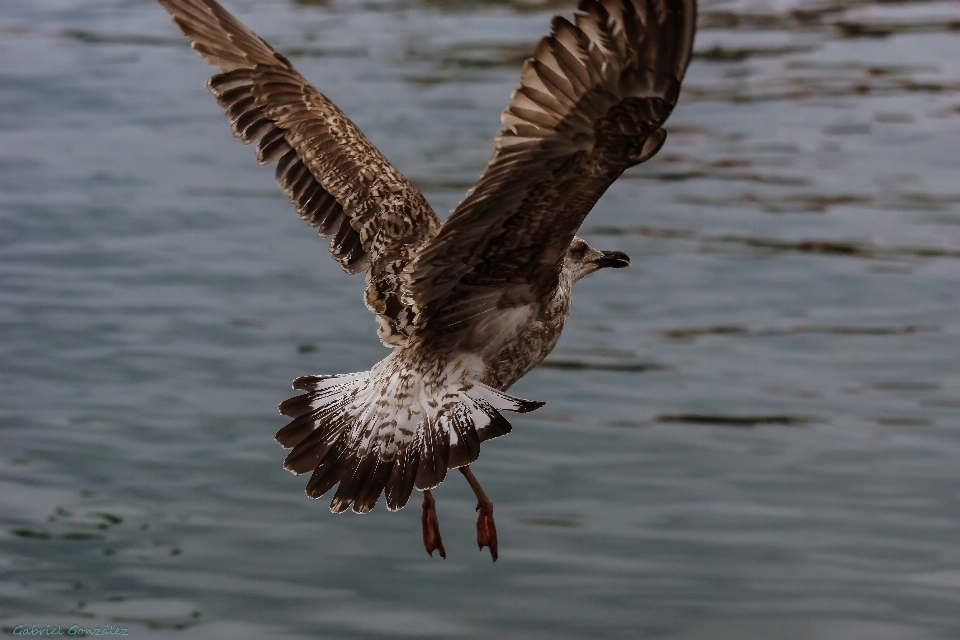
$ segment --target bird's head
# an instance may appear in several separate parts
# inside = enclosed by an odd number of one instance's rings
[[[565,258],[563,269],[574,282],[602,268],[621,268],[630,266],[630,259],[625,253],[618,251],[601,251],[592,247],[580,237],[575,236],[568,248]]]

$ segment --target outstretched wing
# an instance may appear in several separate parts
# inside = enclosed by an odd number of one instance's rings
[[[613,181],[627,168],[655,155],[667,134],[660,128],[674,108],[692,49],[696,15],[695,0],[581,0],[574,24],[559,16],[553,19],[551,35],[539,40],[534,57],[523,64],[521,83],[501,119],[505,127],[496,139],[494,155],[481,178],[433,239],[426,243],[406,272],[419,311],[432,327],[449,329],[499,308],[524,304],[555,287],[566,249],[589,211]]]
[[[329,249],[346,273],[368,271],[365,301],[380,322],[380,337],[387,345],[401,344],[412,330],[416,318],[399,275],[417,248],[438,231],[441,223],[420,192],[399,173],[347,117],[294,69],[290,62],[213,0],[158,0],[172,16],[175,24],[191,39],[193,48],[221,71],[206,83],[230,119],[234,134],[246,143],[258,140],[257,154],[261,165],[277,161],[276,177],[300,216],[324,236],[334,236]]]

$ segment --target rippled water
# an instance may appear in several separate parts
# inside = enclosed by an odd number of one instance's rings
[[[384,355],[356,278],[345,277],[229,128],[203,83],[210,73],[152,1],[25,0],[0,3],[0,619],[6,634],[18,624],[116,624],[149,638],[361,638],[390,636],[492,638],[924,639],[960,636],[960,73],[960,10],[955,2],[703,2],[696,52],[664,152],[614,185],[585,224],[591,243],[631,254],[635,268],[599,274],[579,283],[572,319],[554,355],[515,387],[517,394],[548,402],[539,412],[511,418],[515,432],[486,446],[475,470],[497,506],[502,558],[495,565],[473,545],[474,500],[458,475],[435,492],[449,559],[429,559],[420,544],[419,508],[337,516],[303,496],[303,480],[284,473],[272,435],[284,422],[274,409],[298,374],[364,370]],[[397,166],[420,185],[438,212],[454,206],[481,171],[521,62],[563,1],[236,2],[227,4],[340,105]]]

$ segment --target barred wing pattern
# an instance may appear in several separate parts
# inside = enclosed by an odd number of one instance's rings
[[[302,218],[333,239],[330,250],[347,273],[367,272],[366,302],[379,320],[381,341],[397,348],[368,372],[331,376],[304,376],[293,383],[304,393],[280,404],[280,412],[292,419],[275,437],[290,452],[284,466],[294,473],[312,472],[306,493],[316,498],[338,485],[330,509],[367,512],[386,491],[388,509],[403,508],[414,489],[437,487],[449,468],[471,464],[480,455],[480,443],[511,431],[502,411],[527,412],[542,404],[510,396],[488,384],[496,360],[522,373],[540,361],[553,345],[569,309],[569,298],[556,297],[563,259],[578,227],[605,190],[626,168],[652,157],[666,139],[662,125],[675,106],[692,47],[696,0],[582,0],[574,23],[556,17],[551,34],[538,43],[534,58],[524,63],[521,84],[501,118],[506,127],[495,140],[496,151],[480,180],[443,226],[418,190],[393,168],[346,116],[295,71],[289,61],[211,0],[159,0],[199,53],[222,70],[207,83],[231,121],[235,135],[247,143],[256,141],[260,163],[278,162],[277,177]],[[512,331],[524,355],[513,357],[495,345],[473,350],[483,331],[460,335],[455,329],[471,326],[500,329]],[[562,302],[551,324],[542,321],[541,313],[558,298]],[[542,325],[540,338],[531,339],[532,316]],[[509,308],[537,303],[516,314]]]
[[[365,302],[378,319],[380,339],[389,346],[402,345],[418,320],[400,274],[421,244],[438,232],[441,223],[420,192],[398,172],[347,117],[295,70],[289,61],[212,0],[159,0],[172,16],[175,24],[191,39],[194,50],[223,71],[209,79],[208,86],[230,120],[234,134],[246,143],[260,140],[256,151],[261,165],[277,161],[276,177],[300,216],[324,236],[333,236],[329,250],[346,273],[367,272]]]
[[[675,106],[692,47],[696,15],[695,0],[581,0],[574,24],[561,17],[554,18],[551,35],[539,40],[534,57],[523,64],[521,83],[501,119],[505,127],[496,139],[494,155],[481,178],[437,234],[425,244],[405,274],[424,322],[436,330],[453,330],[504,307],[519,306],[542,297],[556,286],[563,257],[579,226],[602,194],[625,169],[648,159],[658,151],[667,134],[660,128]]]

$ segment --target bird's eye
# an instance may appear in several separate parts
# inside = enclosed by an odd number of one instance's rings
[[[587,250],[587,246],[581,243],[571,247],[569,253],[571,258],[575,260],[581,260],[584,256]]]

